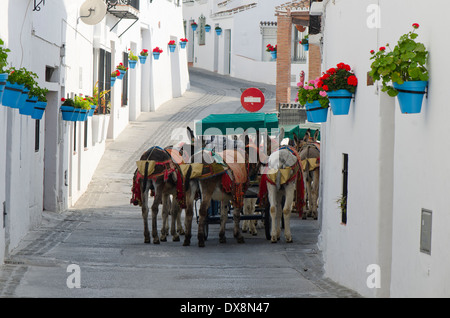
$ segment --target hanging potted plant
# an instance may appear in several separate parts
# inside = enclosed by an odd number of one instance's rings
[[[85,121],[87,118],[88,112],[91,108],[89,100],[87,100],[85,96],[84,98],[82,93],[80,96],[75,96],[74,99],[75,113],[78,109],[78,112],[77,121]]]
[[[34,87],[38,87],[38,85],[35,79],[36,78],[38,78],[37,74],[34,73],[25,69],[24,70],[24,75],[23,73],[24,81],[24,88],[18,102],[19,113],[22,114],[22,108],[26,107],[26,103],[28,99],[33,96],[29,96],[30,92]]]
[[[195,21],[191,23],[191,28],[192,26],[193,31],[197,31],[196,30],[198,26],[196,22]]]
[[[349,65],[343,63],[339,63],[336,68],[331,68],[324,73],[319,79],[318,84],[317,82],[318,87],[322,87],[328,93],[328,97],[330,101],[331,109],[334,115],[346,115],[348,114],[352,97],[356,90],[358,82],[357,78]]]
[[[160,53],[161,53],[164,51],[158,47],[155,47],[152,52],[153,52],[154,59],[157,60],[159,59]]]
[[[47,100],[46,96],[48,92],[48,88],[39,88],[37,98],[38,96],[38,99],[34,108],[34,110],[31,116],[31,118],[39,120],[42,119],[43,114],[47,105]]]
[[[211,28],[212,27],[208,24],[205,25],[205,30],[206,32],[210,32]]]
[[[12,67],[8,71],[9,75],[6,83],[2,99],[3,106],[8,106],[12,108],[19,108],[19,101],[23,91],[26,78],[26,69],[24,68],[18,69],[18,70]]]
[[[300,42],[300,43],[303,47],[304,51],[309,51],[309,35],[305,35],[303,39]]]
[[[117,75],[117,79],[118,79],[122,80],[126,73],[128,69],[128,68],[123,65],[123,63],[118,63],[120,64],[116,66],[116,69],[119,70],[120,74],[121,75]]]
[[[186,47],[186,43],[189,41],[185,38],[181,38],[179,44],[180,44],[180,48],[184,49]]]
[[[133,51],[130,49],[128,49],[129,53],[128,59],[129,58],[128,62],[131,69],[134,69],[136,65],[138,60],[138,56],[134,55]]]
[[[40,93],[40,88],[37,83],[38,82],[34,82],[34,83],[29,89],[28,95],[26,99],[24,104],[19,108],[19,113],[23,115],[27,115],[31,116],[33,113],[38,101],[38,97]]]
[[[220,36],[222,32],[222,29],[218,26],[216,26],[215,29],[217,35]]]
[[[76,121],[74,114],[75,107],[74,106],[74,100],[70,98],[67,98],[67,99],[63,97],[64,98],[61,98],[62,105],[60,107],[62,115],[62,119],[68,121]]]
[[[424,44],[415,41],[418,35],[415,31],[419,28],[419,24],[415,23],[412,25],[413,30],[401,36],[397,44],[394,49],[387,53],[388,44],[384,47],[380,47],[378,51],[371,50],[371,60],[373,60],[369,74],[374,80],[382,81],[382,91],[387,93],[391,97],[397,96],[402,113],[420,113],[424,94],[428,84],[429,76],[426,65],[428,58],[428,52]]]
[[[1,102],[8,75],[8,73],[5,68],[7,65],[7,61],[8,53],[11,51],[7,48],[2,47],[4,43],[0,38],[0,100]]]
[[[116,70],[112,72],[111,75],[111,79],[110,77],[111,83],[111,87],[113,87],[116,80],[119,75],[120,77],[120,73],[121,74],[119,70]]]
[[[168,44],[170,52],[174,52],[176,47],[176,44],[175,40],[172,40],[168,42]]]
[[[148,50],[147,49],[143,49],[143,51],[142,49],[139,56],[139,60],[141,64],[145,64],[148,54]]]
[[[269,43],[266,47],[266,51],[270,53],[271,53],[272,57],[273,60],[274,58],[274,61],[277,57],[277,45],[275,45],[275,47],[270,44]]]
[[[298,91],[298,96],[297,100],[301,105],[305,105],[307,116],[307,120],[310,122],[327,122],[327,117],[329,105],[329,101],[326,90],[324,90],[328,87],[319,87],[318,84],[320,80],[319,78],[304,84],[300,82],[297,84],[299,88]]]

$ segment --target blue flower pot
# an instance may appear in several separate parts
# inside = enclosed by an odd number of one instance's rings
[[[309,51],[309,43],[305,44],[302,44],[304,51]]]
[[[132,69],[135,69],[137,62],[136,60],[128,60],[129,67]]]
[[[195,30],[196,32],[196,30],[198,26],[199,25],[191,25],[191,26],[194,32]]]
[[[111,84],[111,87],[113,87],[115,82],[117,78],[115,77],[111,77],[111,82],[110,80]]]
[[[397,95],[400,107],[402,113],[407,114],[420,113],[425,92],[425,90],[428,84],[428,81],[409,81],[402,84],[393,83],[394,88],[399,91],[399,94]]]
[[[277,59],[277,53],[278,52],[274,51],[269,52],[271,53],[272,59]]]
[[[153,56],[155,60],[159,60],[160,54],[159,52],[153,52]]]
[[[31,118],[39,120],[43,118],[42,117],[44,113],[45,109],[47,105],[47,102],[45,102],[37,101],[36,106],[35,104],[34,110],[31,116]]]
[[[26,101],[28,98],[29,89],[28,88],[24,88],[24,90],[23,90],[18,102],[18,107],[16,108],[20,108],[19,109],[25,106]]]
[[[215,29],[217,35],[220,36],[222,32],[222,29]]]
[[[183,49],[186,47],[186,43],[188,42],[180,41],[179,44],[180,44],[180,48]]]
[[[333,113],[333,115],[348,115],[352,97],[352,93],[345,89],[341,89],[334,91],[328,92],[328,97],[330,101],[331,109]]]
[[[170,52],[174,52],[176,47],[176,45],[169,45],[169,48]]]
[[[115,78],[122,80],[125,75],[126,71],[120,70],[119,69],[120,75]]]
[[[7,80],[6,84],[2,99],[2,103],[4,106],[8,106],[12,108],[19,108],[18,105],[19,100],[21,96],[24,86],[24,85],[15,84],[17,83],[12,84],[8,81]]]
[[[144,56],[140,55],[139,58],[139,60],[141,64],[145,64],[147,57],[148,56]]]
[[[72,117],[71,121],[79,121],[80,115],[80,113],[81,109],[79,108],[74,108],[73,116]]]
[[[0,75],[0,103],[2,100],[3,94],[6,84],[6,82],[8,77],[8,73],[3,73],[1,74]]]
[[[60,107],[62,114],[62,119],[68,121],[72,121],[72,119],[74,111],[75,108],[72,106],[65,106],[65,105]]]
[[[27,115],[31,116],[33,114],[38,98],[37,96],[31,96],[33,97],[28,96],[23,106],[19,108],[19,113],[23,115]]]
[[[314,123],[325,122],[327,121],[328,107],[326,108],[321,107],[321,106],[320,102],[316,100],[312,103],[306,103],[305,107],[306,109],[307,116],[307,120]]]
[[[205,30],[206,32],[210,32],[211,28],[211,26],[205,26]]]
[[[88,112],[88,116],[91,117],[92,117],[95,111],[96,107],[96,105],[91,105],[91,108]]]
[[[80,116],[78,117],[78,121],[84,121],[86,120],[88,116],[88,111],[90,110],[84,109],[80,109]]]

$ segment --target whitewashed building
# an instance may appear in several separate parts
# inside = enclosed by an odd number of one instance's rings
[[[188,41],[188,60],[191,65],[221,74],[252,81],[275,85],[277,63],[266,50],[266,44],[277,45],[277,26],[276,7],[287,2],[286,0],[184,0],[183,13]],[[292,86],[296,86],[301,70],[308,74],[307,54],[299,42],[308,31],[301,32],[292,26],[291,81]],[[191,27],[191,22],[196,22],[199,26],[195,32]],[[216,35],[215,27],[219,27],[223,30],[221,35]],[[212,28],[208,33],[204,30],[207,23]]]
[[[184,37],[181,1],[124,0],[104,2],[108,4],[106,14],[95,24],[86,24],[80,13],[84,0],[51,0],[43,1],[21,0],[3,1],[0,13],[0,37],[11,51],[7,61],[16,68],[25,67],[39,76],[38,82],[40,86],[49,89],[47,106],[43,117],[40,121],[20,114],[18,110],[0,105],[0,209],[0,263],[29,230],[40,223],[43,210],[59,212],[70,208],[86,190],[105,148],[106,138],[115,139],[131,120],[135,120],[142,112],[155,110],[166,101],[182,95],[189,86],[186,51],[177,47],[174,53],[169,53],[167,43]],[[82,94],[91,96],[96,82],[101,90],[111,90],[107,98],[108,108],[105,114],[96,114],[84,122],[70,122],[62,120],[60,110],[61,98]],[[137,56],[142,49],[149,49],[149,55],[146,64],[138,64],[135,69],[130,69],[123,80],[117,80],[112,89],[110,87],[110,74],[120,62],[127,64],[129,49]],[[156,45],[164,50],[158,60],[153,60],[151,52]]]
[[[448,124],[450,110],[445,92],[449,83],[448,68],[447,13],[450,9],[450,3],[445,0],[435,0],[426,5],[420,0],[359,0],[331,1],[324,0],[323,5],[323,58],[322,71],[342,62],[352,65],[360,82],[348,116],[335,116],[330,114],[326,124],[322,124],[321,171],[321,233],[320,246],[324,254],[326,275],[341,284],[347,286],[368,297],[450,297],[450,212],[450,174],[446,160],[450,155],[450,128]],[[366,78],[372,61],[369,52],[389,43],[392,49],[401,35],[411,31],[413,22],[420,24],[417,41],[424,43],[429,53],[428,67],[430,76],[428,95],[424,100],[420,114],[401,114],[397,100],[380,91],[380,83],[371,84]],[[337,200],[342,194],[345,181],[343,170],[347,173],[347,212],[344,220]]]

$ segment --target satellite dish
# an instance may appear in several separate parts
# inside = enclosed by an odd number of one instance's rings
[[[87,0],[80,6],[80,19],[86,24],[90,25],[94,25],[98,23],[103,19],[106,14],[107,10],[107,6],[103,0]]]

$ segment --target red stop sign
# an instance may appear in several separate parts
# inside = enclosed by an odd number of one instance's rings
[[[252,112],[256,112],[260,110],[264,105],[265,103],[265,99],[264,95],[261,90],[260,90],[256,88],[248,88],[242,93],[241,98],[241,103],[242,105],[247,111]]]

